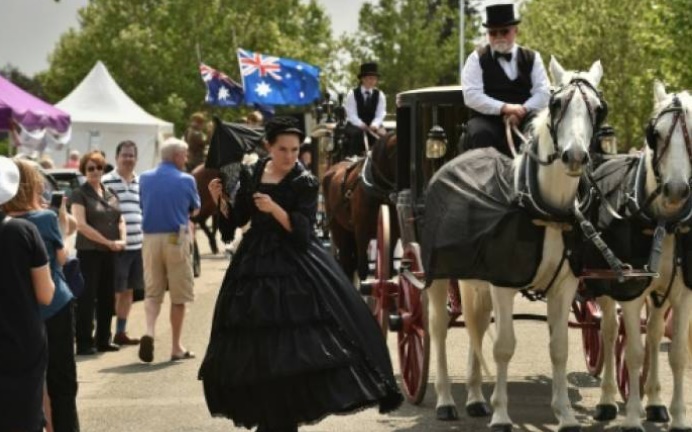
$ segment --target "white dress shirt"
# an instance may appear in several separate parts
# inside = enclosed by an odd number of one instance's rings
[[[480,63],[480,59],[476,49],[468,57],[462,72],[462,86],[465,106],[486,115],[500,115],[502,106],[507,103],[493,98],[485,94],[483,80],[483,73]],[[532,87],[530,92],[531,96],[523,105],[528,111],[537,111],[547,107],[550,98],[549,81],[540,54],[536,51],[531,76]],[[519,47],[515,44],[512,49],[512,58],[510,62],[503,58],[498,59],[499,64],[509,79],[514,80],[518,77],[517,52]]]
[[[347,94],[344,104],[347,116],[347,121],[355,126],[360,127],[364,122],[358,117],[357,106],[353,88]],[[373,120],[369,126],[381,127],[385,117],[386,111],[386,98],[384,93],[378,89],[379,93],[378,103]],[[366,97],[366,91],[369,91],[362,86],[359,88],[365,100]],[[371,92],[376,89],[370,89]],[[370,97],[374,97],[372,93]]]

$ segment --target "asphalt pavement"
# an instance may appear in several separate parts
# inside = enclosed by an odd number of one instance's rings
[[[168,320],[169,302],[164,303],[158,323],[153,364],[145,364],[139,361],[136,347],[125,347],[118,352],[78,358],[79,395],[78,403],[82,432],[116,432],[135,431],[158,432],[212,432],[245,431],[226,419],[211,417],[206,407],[201,382],[197,380],[197,373],[208,339],[214,305],[223,275],[230,261],[223,255],[210,255],[204,238],[199,238],[203,256],[201,277],[195,280],[196,302],[188,309],[183,332],[183,344],[198,355],[196,359],[170,362],[170,326]],[[452,381],[452,392],[461,416],[459,421],[441,422],[435,421],[434,355],[431,355],[431,371],[425,399],[420,406],[405,404],[393,414],[381,415],[374,408],[346,416],[331,416],[316,425],[304,426],[300,430],[306,432],[386,432],[487,431],[487,419],[471,419],[464,415],[466,354],[468,350],[467,336],[464,329],[452,329],[448,338],[449,371]],[[550,408],[551,375],[548,351],[548,331],[545,323],[520,321],[516,323],[517,350],[510,368],[510,413],[515,423],[515,431],[557,431],[556,422]],[[579,330],[570,330],[569,394],[576,412],[586,431],[617,431],[617,421],[604,425],[597,424],[590,419],[599,395],[598,380],[586,374]],[[128,330],[131,336],[141,336],[145,329],[143,304],[135,303],[130,317]],[[666,352],[661,353],[662,383],[665,401],[670,401],[671,379]],[[545,304],[522,301],[517,304],[516,312],[545,314]],[[692,369],[688,367],[686,379],[688,416],[692,417]],[[397,377],[399,368],[396,352],[396,335],[390,333],[388,341]],[[485,356],[491,361],[490,339],[485,339]],[[665,427],[647,424],[646,431],[663,431]],[[485,394],[489,397],[493,387],[489,382],[485,387]]]

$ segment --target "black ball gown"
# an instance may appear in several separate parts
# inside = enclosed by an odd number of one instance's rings
[[[262,430],[294,430],[297,425],[315,423],[330,414],[343,414],[378,405],[381,414],[397,409],[403,400],[394,377],[386,344],[376,323],[362,299],[333,258],[318,241],[313,231],[317,202],[318,180],[299,164],[277,184],[266,184],[259,182],[268,158],[258,162],[255,168],[241,171],[240,184],[229,219],[220,216],[220,228],[226,235],[251,220],[251,228],[246,232],[226,274],[217,299],[208,348],[199,372],[210,414],[232,419],[236,426],[250,428],[259,425]],[[289,214],[292,232],[287,232],[271,215],[258,211],[251,199],[255,191],[266,193]]]

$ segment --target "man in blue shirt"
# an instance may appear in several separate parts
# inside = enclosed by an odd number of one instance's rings
[[[170,315],[172,335],[171,360],[194,358],[194,354],[183,347],[180,340],[185,312],[185,304],[194,300],[193,287],[194,283],[191,258],[191,246],[192,240],[189,228],[189,218],[199,212],[200,202],[194,177],[184,172],[187,161],[188,146],[185,142],[175,138],[167,138],[160,150],[162,161],[157,167],[140,175],[140,200],[142,208],[142,224],[143,238],[142,253],[144,265],[145,289],[146,296],[145,307],[147,330],[140,343],[139,354],[140,359],[145,362],[153,361],[155,326],[160,310],[166,288],[168,288],[171,301],[171,311]]]

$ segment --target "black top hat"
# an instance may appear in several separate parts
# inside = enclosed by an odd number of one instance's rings
[[[360,68],[360,72],[358,76],[359,79],[366,76],[374,76],[378,77],[380,76],[378,72],[378,67],[377,63],[373,62],[367,62],[369,63],[365,63],[361,64]]]
[[[484,27],[503,27],[518,24],[521,20],[516,18],[514,14],[514,4],[494,4],[486,7],[486,22],[482,23]]]

